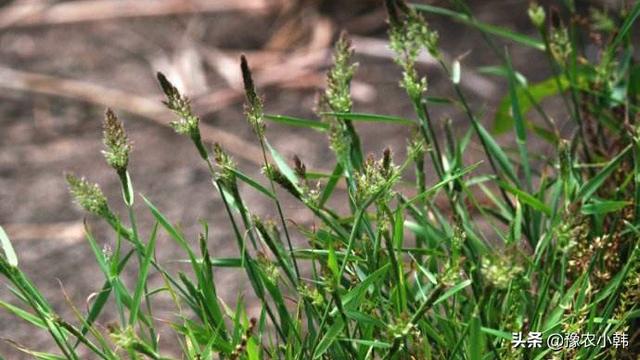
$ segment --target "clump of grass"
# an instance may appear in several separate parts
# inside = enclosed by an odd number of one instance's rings
[[[88,226],[85,234],[105,279],[87,312],[74,309],[76,320],[62,319],[18,266],[18,260],[4,231],[0,231],[5,256],[0,257],[0,272],[6,277],[20,305],[0,301],[1,307],[49,334],[60,348],[59,354],[38,352],[18,345],[18,349],[40,359],[79,359],[80,347],[101,359],[140,358],[163,359],[162,346],[176,346],[159,337],[152,299],[164,295],[175,303],[177,317],[170,325],[179,338],[183,359],[291,359],[594,358],[629,358],[638,353],[640,196],[640,66],[633,54],[632,28],[640,13],[639,3],[614,15],[592,10],[593,21],[585,21],[567,1],[564,21],[534,3],[528,10],[539,37],[530,37],[478,21],[460,1],[455,10],[388,0],[390,45],[404,74],[400,82],[415,110],[415,120],[354,112],[349,86],[356,69],[347,35],[341,35],[334,50],[335,65],[328,71],[326,92],[321,95],[316,110],[322,122],[285,116],[267,115],[246,58],[240,58],[246,94],[246,117],[263,151],[265,184],[246,175],[217,143],[211,152],[200,136],[198,116],[192,112],[189,100],[163,74],[157,74],[168,107],[179,118],[171,124],[178,134],[188,136],[212,177],[214,196],[221,198],[238,247],[237,259],[213,258],[208,251],[209,231],[205,223],[200,236],[192,242],[147,198],[141,198],[156,224],[143,232],[137,226],[133,184],[127,170],[131,147],[121,122],[108,110],[104,128],[105,158],[121,181],[126,220],[113,212],[98,186],[70,174],[67,178],[72,195],[84,209],[107,222],[118,236],[112,252],[101,251]],[[501,63],[484,71],[504,77],[510,87],[494,118],[494,133],[512,129],[518,144],[514,152],[501,146],[470,105],[460,85],[464,80],[459,59],[448,65],[438,47],[437,35],[424,19],[430,13],[445,16],[481,32]],[[331,174],[313,174],[297,156],[290,165],[267,140],[268,121],[277,121],[327,133],[335,158]],[[414,128],[406,159],[400,159],[389,149],[381,149],[381,155],[364,156],[354,122],[381,121]],[[541,332],[543,339],[554,333],[605,335],[627,333],[629,346],[586,346],[555,351],[547,347],[519,348],[511,344],[513,333]],[[245,273],[262,311],[251,318],[241,299],[232,308],[220,300],[215,275],[217,266],[233,267]],[[496,36],[546,53],[551,76],[538,84],[530,84],[514,69],[509,54],[495,45]],[[457,98],[445,99],[427,96],[427,78],[416,65],[417,56],[425,50],[435,57],[450,80]],[[154,257],[158,232],[164,232],[180,246],[192,270],[188,273],[171,273]],[[445,142],[438,137],[430,109],[436,103],[462,109],[470,126],[465,135],[457,137],[449,121],[445,123]],[[280,200],[289,195],[316,216],[318,226],[289,228]],[[261,219],[252,212],[238,190],[242,183],[274,202],[276,221]],[[567,140],[562,138],[553,116],[541,101],[552,96],[561,98],[575,130]],[[471,140],[479,141],[491,172],[485,174],[464,158]],[[531,157],[527,143],[535,135],[556,148],[556,155],[540,160]],[[119,319],[106,330],[96,324],[111,298]],[[120,275],[135,260],[139,269],[136,282],[127,284]],[[150,290],[147,280],[152,271],[161,275],[165,286]],[[298,231],[308,242],[294,248],[290,232]],[[588,42],[599,50],[597,58],[587,58],[584,46]],[[346,214],[328,205],[330,198],[347,206]],[[530,121],[528,115],[535,112],[544,120],[543,125]],[[433,184],[426,181],[427,170],[437,175]],[[336,191],[338,182],[346,183],[346,192]],[[402,186],[413,181],[414,191]]]

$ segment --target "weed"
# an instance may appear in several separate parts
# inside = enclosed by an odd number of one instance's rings
[[[78,311],[75,323],[61,318],[20,268],[5,231],[0,231],[5,256],[0,258],[0,272],[7,280],[20,305],[0,301],[0,306],[41,330],[48,331],[61,351],[55,355],[17,347],[38,359],[77,359],[80,346],[100,359],[140,358],[163,359],[151,298],[165,295],[175,303],[177,317],[171,323],[186,359],[398,359],[631,358],[638,353],[640,197],[640,67],[634,54],[632,30],[640,13],[640,3],[631,3],[614,16],[594,8],[588,21],[567,0],[561,16],[533,3],[527,12],[539,36],[531,37],[478,21],[463,2],[454,1],[455,10],[388,0],[390,46],[403,73],[401,82],[415,111],[415,120],[355,112],[349,86],[356,70],[348,37],[342,33],[335,47],[334,64],[327,74],[327,90],[319,98],[317,109],[320,121],[265,114],[265,105],[255,86],[246,57],[240,59],[246,94],[245,115],[261,146],[266,185],[244,174],[225,150],[216,144],[211,152],[200,136],[199,121],[188,100],[163,74],[157,74],[168,108],[179,118],[171,124],[178,134],[189,136],[212,177],[214,194],[222,200],[238,247],[238,258],[222,259],[209,255],[207,224],[194,245],[148,198],[140,197],[156,222],[145,237],[137,226],[133,185],[127,170],[131,147],[121,122],[108,109],[104,126],[105,158],[120,180],[128,215],[125,220],[112,211],[99,187],[73,175],[66,176],[71,194],[82,208],[106,221],[118,236],[114,249],[102,252],[87,225],[85,235],[106,280],[86,313]],[[438,35],[424,20],[430,14],[444,16],[480,32],[502,64],[486,71],[505,77],[509,90],[496,113],[493,133],[482,124],[459,84],[465,79],[458,59],[448,64],[438,46]],[[267,140],[268,121],[278,121],[327,133],[336,160],[330,174],[314,174],[297,156],[290,165]],[[427,96],[427,78],[415,63],[423,50],[432,55],[449,78],[457,98],[438,101],[463,110],[470,129],[459,139],[446,121],[444,142],[438,138],[431,110],[435,98]],[[385,148],[379,156],[363,154],[354,122],[382,121],[414,128],[405,160]],[[214,267],[233,267],[245,272],[262,312],[251,319],[241,298],[232,308],[219,299]],[[496,47],[496,37],[541,51],[549,62],[551,77],[537,84],[528,84],[514,68],[509,53]],[[156,261],[155,244],[160,231],[166,233],[187,255],[190,272],[173,274]],[[318,226],[291,229],[281,205],[281,188],[316,216]],[[277,209],[277,221],[262,220],[248,207],[239,190],[241,182],[270,200]],[[560,332],[568,341],[587,334],[619,339],[604,346],[567,346],[555,352],[545,340]],[[575,130],[568,139],[563,139],[544,100],[551,97],[561,98]],[[531,157],[527,143],[533,135],[555,147],[557,155],[542,159]],[[490,170],[484,174],[465,157],[472,139],[480,143]],[[119,319],[105,331],[96,323],[111,297]],[[515,152],[499,145],[494,134],[512,128],[518,145]],[[515,341],[517,334],[540,334],[543,346],[519,348]],[[136,260],[138,269],[137,281],[127,285],[120,274]],[[161,275],[165,286],[150,290],[147,281],[152,272]],[[295,248],[289,235],[295,229],[308,240]],[[328,205],[330,198],[348,206],[346,215]],[[585,43],[597,49],[597,56],[586,56]],[[534,111],[545,121],[542,125],[528,119]],[[427,183],[426,171],[434,171],[436,181]],[[336,191],[338,182],[345,182],[346,192]],[[413,192],[402,185],[413,181]]]

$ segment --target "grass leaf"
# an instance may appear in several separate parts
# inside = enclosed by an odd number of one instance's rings
[[[618,166],[618,165],[631,149],[631,146],[628,146],[623,150],[613,159],[599,172],[594,176],[587,182],[581,186],[578,192],[577,197],[584,202],[588,201],[595,192],[602,186],[605,181],[614,171]]]
[[[1,225],[0,227],[0,243],[3,249],[6,258],[10,266],[15,267],[18,265],[18,261],[17,256],[10,241],[8,236]]]

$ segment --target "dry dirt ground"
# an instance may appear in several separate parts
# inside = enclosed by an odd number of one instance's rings
[[[314,118],[312,110],[330,54],[323,46],[334,40],[339,29],[345,28],[353,34],[359,67],[354,90],[356,111],[396,115],[414,118],[410,104],[397,85],[400,74],[384,46],[386,27],[383,9],[374,1],[361,1],[341,7],[325,1],[319,9],[307,4],[298,13],[243,9],[138,17],[58,21],[46,17],[32,21],[6,21],[6,9],[21,2],[8,3],[0,9],[0,223],[12,238],[22,267],[63,316],[72,317],[61,290],[63,286],[75,306],[85,310],[87,298],[102,285],[103,279],[84,239],[82,221],[86,218],[100,243],[109,246],[115,239],[95,217],[88,216],[71,201],[63,176],[64,171],[76,172],[101,185],[116,210],[122,212],[118,180],[101,156],[101,121],[105,106],[112,106],[124,121],[134,145],[130,169],[136,192],[147,196],[194,240],[199,230],[198,219],[205,219],[211,226],[210,250],[214,256],[234,256],[236,252],[221,204],[212,189],[206,170],[189,141],[166,126],[171,114],[156,112],[161,96],[154,78],[155,71],[162,70],[195,99],[196,110],[203,114],[203,122],[213,129],[212,138],[225,137],[215,129],[238,135],[238,139],[225,138],[242,170],[259,179],[259,166],[253,162],[246,144],[255,144],[254,137],[242,116],[242,98],[238,96],[239,77],[238,54],[246,51],[250,62],[259,65],[269,62],[267,54],[289,54],[274,62],[285,62],[312,52],[316,59],[300,74],[280,68],[285,79],[279,79],[273,66],[257,81],[265,97],[267,112]],[[477,32],[447,19],[428,16],[432,26],[440,32],[442,49],[450,59],[469,52],[462,62],[462,85],[485,123],[489,125],[496,103],[506,91],[503,79],[478,74],[477,67],[496,64],[496,59]],[[266,133],[272,144],[289,159],[297,153],[310,169],[330,169],[333,159],[323,135],[306,130],[270,124]],[[526,16],[526,1],[476,1],[471,3],[479,19],[533,34]],[[390,125],[358,125],[367,152],[379,152],[388,145],[401,157],[404,153],[409,129]],[[44,332],[37,332],[5,311],[0,311],[0,336],[38,350],[55,350]],[[538,52],[515,45],[509,49],[516,65],[531,81],[544,79],[548,73]],[[219,271],[217,275],[221,296],[233,304],[238,291],[244,291],[244,277],[239,271]],[[436,66],[425,64],[419,69],[429,75],[430,96],[451,96],[450,82]],[[459,110],[445,106],[434,106],[433,119],[453,118],[457,133],[463,133],[467,123]],[[158,257],[162,263],[183,257],[176,246],[163,235],[158,246]],[[243,187],[251,208],[265,217],[274,216],[272,205]],[[284,215],[296,223],[312,223],[312,217],[287,202]],[[4,341],[0,343],[0,354],[7,359],[29,358]],[[141,228],[148,234],[150,221],[140,198],[135,205],[142,217]],[[170,349],[176,344],[171,332],[162,332],[164,345]],[[3,300],[14,299],[4,283],[0,295]],[[103,89],[114,89],[128,95],[118,97]],[[543,144],[535,144],[533,151],[545,152]],[[130,280],[136,276],[134,268],[124,275]],[[472,151],[469,160],[478,159],[477,151]],[[60,85],[61,79],[79,82]],[[38,73],[57,78],[37,78]],[[309,49],[310,44],[319,44],[319,49]],[[157,316],[168,316],[170,308]],[[108,317],[100,319],[101,325],[109,321]],[[508,135],[500,140],[510,142]]]

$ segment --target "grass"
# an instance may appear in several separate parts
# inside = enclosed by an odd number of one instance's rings
[[[137,195],[127,169],[131,147],[122,124],[113,111],[107,111],[104,128],[105,158],[121,182],[126,215],[115,214],[98,186],[68,173],[69,187],[78,204],[110,225],[118,238],[111,252],[104,252],[86,225],[86,239],[105,278],[87,312],[73,308],[74,319],[62,319],[22,270],[7,234],[0,229],[0,270],[16,299],[0,301],[0,307],[50,335],[60,350],[49,354],[15,344],[17,349],[39,359],[79,359],[88,352],[93,359],[163,359],[162,346],[180,347],[184,359],[558,359],[634,358],[639,353],[640,236],[640,66],[634,53],[633,30],[640,12],[640,3],[631,4],[615,15],[595,10],[586,15],[578,13],[571,0],[551,14],[533,3],[528,12],[539,36],[531,37],[477,20],[461,0],[448,9],[388,0],[390,46],[404,75],[400,81],[415,111],[414,119],[354,112],[349,83],[356,69],[347,35],[343,34],[335,46],[334,65],[327,74],[327,87],[317,103],[318,120],[266,114],[246,58],[240,60],[247,98],[245,114],[263,153],[263,181],[249,177],[220,146],[208,147],[200,137],[199,120],[186,97],[162,74],[157,75],[168,106],[178,119],[171,124],[178,134],[189,137],[212,178],[214,196],[221,199],[239,249],[237,258],[214,258],[208,250],[209,228],[204,222],[199,239],[189,239],[149,199]],[[480,32],[501,63],[479,70],[503,78],[509,86],[490,128],[486,127],[460,87],[465,78],[459,59],[449,64],[439,51],[437,35],[423,18],[428,15],[448,17]],[[297,157],[290,163],[268,141],[264,132],[269,121],[326,133],[335,158],[332,174],[312,173]],[[399,159],[387,148],[379,156],[363,154],[355,122],[384,122],[413,128],[415,135],[408,140],[407,158]],[[251,318],[241,297],[234,305],[220,301],[215,268],[224,266],[245,274],[262,311]],[[498,47],[496,39],[533,48],[548,58],[551,77],[533,85],[514,67],[509,51]],[[456,99],[427,96],[427,81],[416,66],[417,55],[427,50],[450,79]],[[191,271],[172,273],[155,259],[157,237],[163,234],[175,241],[186,257]],[[463,110],[470,129],[459,138],[446,121],[442,140],[430,108],[433,102]],[[170,325],[180,340],[178,345],[158,336],[159,321],[154,315],[154,300],[160,296],[175,303],[175,316]],[[557,352],[546,344],[557,333],[569,340],[589,334],[629,342],[602,346],[567,346]],[[242,183],[274,203],[275,222],[254,215],[238,190]],[[280,203],[288,196],[315,215],[317,227],[291,226]],[[559,98],[575,131],[565,140],[543,100]],[[530,138],[538,137],[557,150],[550,158],[531,157]],[[466,160],[471,140],[479,142],[490,172]],[[516,151],[502,147],[494,135],[513,130]],[[149,211],[156,223],[149,229],[137,228],[138,211]],[[118,321],[106,329],[98,323],[101,314],[112,306]],[[520,332],[525,341],[540,333],[542,345],[531,348],[514,346]],[[120,277],[125,268],[137,267],[137,281],[128,284]],[[164,285],[152,289],[147,281],[151,274],[160,274]],[[590,60],[585,54],[585,46],[596,46],[598,55]],[[306,243],[294,247],[294,232],[306,238]],[[425,172],[432,172],[437,180],[428,183]],[[335,190],[343,182],[347,191]]]

